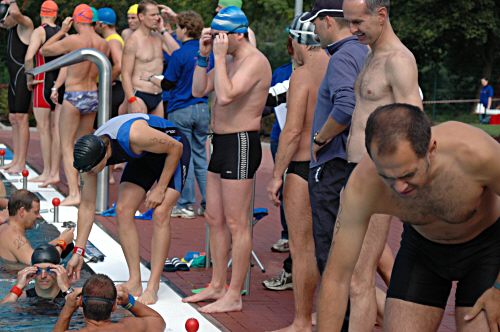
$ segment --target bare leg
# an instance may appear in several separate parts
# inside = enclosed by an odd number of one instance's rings
[[[295,315],[293,323],[289,326],[279,330],[280,332],[297,331],[312,331],[312,311],[314,294],[319,277],[319,272],[315,263],[315,250],[312,229],[312,214],[309,200],[308,183],[297,175],[288,173],[284,187],[284,201],[285,211],[289,235],[289,242],[293,265],[292,273],[295,308]]]
[[[242,303],[241,292],[247,272],[249,268],[249,263],[252,246],[251,231],[251,227],[249,223],[249,215],[253,181],[252,179],[242,180],[231,180],[221,179],[222,193],[222,200],[224,216],[232,238],[232,268],[231,281],[227,292],[219,300],[200,309],[203,313],[212,313],[238,311],[242,311]],[[239,204],[234,204],[236,200]]]
[[[155,109],[149,114],[153,115],[158,116],[162,118],[164,118],[163,102],[160,102]]]
[[[26,160],[27,152],[29,141],[30,136],[29,131],[28,114],[18,113],[14,114],[10,114],[15,117],[18,129],[17,138],[18,143],[16,148],[17,160],[15,164],[13,163],[8,169],[8,173],[20,173],[26,166]]]
[[[19,148],[18,146],[19,144],[19,126],[18,119],[16,115],[16,113],[9,113],[9,120],[11,124],[12,128],[12,143],[13,141],[12,150],[14,155],[12,161],[7,165],[2,168],[5,170],[7,170],[13,166],[16,165],[19,158],[17,153]]]
[[[225,293],[225,288],[227,273],[227,266],[230,244],[230,234],[226,224],[224,214],[222,202],[222,193],[221,180],[219,175],[209,171],[207,174],[207,202],[205,216],[210,229],[210,247],[212,260],[213,264],[211,281],[208,287],[199,293],[183,299],[183,302],[197,302],[209,300],[216,300],[222,297]]]
[[[437,331],[444,312],[441,308],[422,305],[397,299],[389,298],[386,303],[384,322],[384,331],[389,332],[397,332],[401,331],[410,332],[416,332],[427,331],[425,332]]]
[[[465,321],[464,318],[466,314],[470,311],[471,307],[455,307],[455,315],[456,327],[458,332],[469,332],[490,331],[486,315],[484,311],[480,312],[472,321]]]
[[[51,166],[49,176],[46,181],[45,180],[39,187],[46,187],[49,185],[59,183],[60,179],[59,175],[61,158],[61,151],[59,129],[59,124],[62,106],[57,104],[55,110],[51,112],[51,119],[50,119],[52,139],[51,146]]]
[[[394,263],[394,256],[391,249],[387,243],[386,243],[382,254],[380,259],[378,263],[377,270],[378,273],[384,281],[384,283],[388,286],[390,282],[391,275]]]
[[[356,331],[372,331],[376,321],[377,311],[377,307],[375,285],[375,274],[377,266],[385,246],[390,224],[391,217],[386,215],[372,215],[361,251],[360,256],[357,262],[351,282],[351,288],[350,297],[351,301],[350,308],[349,330]]]
[[[119,188],[119,195],[116,207],[118,229],[120,241],[126,260],[129,271],[129,279],[124,285],[133,296],[140,296],[142,293],[142,288],[140,270],[139,241],[138,234],[134,221],[134,214],[145,197],[145,193],[144,189],[134,184],[127,182],[122,182]]]
[[[34,117],[35,115],[37,129],[39,133],[43,164],[43,169],[42,173],[38,176],[29,180],[32,182],[44,182],[48,179],[51,167],[51,147],[50,116],[51,110],[46,108],[34,108]]]
[[[376,292],[377,311],[376,324],[377,325],[381,327],[383,326],[384,314],[385,309],[386,293],[379,288],[377,286],[375,290]]]
[[[164,263],[168,255],[169,248],[171,237],[170,217],[172,209],[180,196],[180,193],[174,189],[168,188],[162,204],[155,208],[153,216],[154,229],[151,244],[151,275],[146,289],[138,300],[139,301],[145,304],[155,304],[158,298],[157,293],[159,288],[160,278],[163,270]]]

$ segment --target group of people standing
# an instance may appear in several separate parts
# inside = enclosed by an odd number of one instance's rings
[[[289,27],[289,51],[294,66],[286,95],[287,113],[276,154],[272,180],[268,186],[269,197],[277,206],[283,202],[289,236],[295,304],[294,322],[282,331],[310,331],[315,290],[321,277],[318,307],[318,331],[371,331],[376,321],[388,330],[420,331],[438,329],[453,280],[458,282],[456,301],[456,319],[459,330],[496,330],[500,322],[500,248],[497,238],[500,227],[500,146],[483,132],[463,124],[445,123],[433,127],[424,112],[418,84],[418,68],[413,54],[397,37],[389,20],[390,0],[316,0],[311,11],[297,16]],[[77,237],[73,256],[66,267],[71,278],[79,278],[86,243],[92,226],[95,207],[97,175],[105,166],[126,162],[116,206],[120,240],[131,276],[123,286],[142,303],[155,304],[161,275],[170,243],[170,215],[193,217],[194,176],[198,182],[202,196],[201,208],[209,225],[213,268],[210,284],[198,294],[185,298],[185,302],[215,301],[199,309],[206,313],[237,311],[243,308],[241,293],[249,262],[252,245],[248,219],[253,183],[262,155],[259,134],[262,112],[269,100],[281,101],[275,90],[270,88],[273,75],[268,60],[255,46],[255,38],[238,0],[221,0],[210,27],[205,29],[200,15],[192,11],[176,13],[169,7],[145,0],[128,10],[129,28],[122,33],[123,39],[116,33],[116,15],[111,8],[100,8],[95,16],[88,5],[78,5],[60,29],[53,27],[58,6],[50,0],[41,5],[42,26],[33,32],[31,20],[21,14],[14,0],[2,0],[13,8],[1,27],[9,28],[9,54],[20,53],[25,45],[29,56],[54,57],[82,48],[96,48],[112,60],[114,117],[92,133],[97,105],[97,68],[88,62],[72,65],[52,75],[55,83],[50,89],[51,104],[36,104],[43,110],[38,117],[55,121],[59,94],[65,89],[59,123],[69,194],[64,204],[79,204]],[[154,209],[151,268],[151,278],[143,292],[140,276],[139,237],[132,218],[141,203]],[[395,261],[386,243],[392,215],[405,222],[400,251]],[[52,171],[52,156],[45,156],[45,185],[59,179]],[[213,151],[207,167],[205,145],[210,117]],[[389,287],[387,296],[374,286],[377,269]],[[21,124],[14,131],[16,155],[23,151],[19,144],[24,138]],[[11,71],[33,68],[32,59],[19,62]],[[17,123],[18,97],[12,98],[12,124]],[[232,257],[231,283],[226,287],[229,252]],[[20,156],[9,169],[14,172],[26,161]],[[57,138],[42,140],[42,148],[58,144]],[[25,78],[27,87],[38,85],[41,78]],[[80,195],[77,172],[82,173],[83,187]],[[208,111],[207,96],[212,94],[211,117]],[[176,25],[175,33],[169,29],[169,22]],[[67,35],[72,25],[78,33]],[[283,185],[283,201],[278,195]]]

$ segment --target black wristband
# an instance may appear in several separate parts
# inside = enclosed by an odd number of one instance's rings
[[[313,143],[319,146],[322,146],[326,144],[326,141],[322,142],[320,142],[316,140],[317,136],[319,133],[320,132],[316,132],[313,137]]]

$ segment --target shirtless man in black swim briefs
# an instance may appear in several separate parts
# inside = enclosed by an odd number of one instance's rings
[[[160,24],[160,12],[157,3],[151,0],[144,0],[139,3],[138,10],[138,15],[140,22],[140,26],[126,41],[123,53],[122,64],[122,75],[123,87],[128,105],[128,113],[146,113],[158,116],[163,117],[162,89],[149,81],[141,80],[141,73],[146,72],[161,75],[163,68],[162,37],[158,31]]]
[[[205,215],[210,228],[210,240],[213,263],[212,279],[209,286],[200,293],[184,299],[185,302],[197,302],[212,299],[217,300],[199,310],[207,313],[237,311],[242,310],[241,292],[247,270],[252,246],[250,229],[248,224],[253,178],[261,160],[261,146],[259,136],[261,117],[270,87],[272,73],[269,63],[265,56],[250,44],[246,36],[248,25],[248,21],[244,13],[236,7],[229,6],[221,10],[212,22],[211,29],[204,29],[200,41],[200,52],[193,78],[193,96],[202,97],[215,90],[214,104],[212,109],[213,151],[208,169],[206,191],[207,203]],[[227,265],[231,240],[233,260],[231,282],[226,291]],[[207,73],[208,58],[212,49],[212,39],[216,67]]]
[[[500,321],[500,218],[500,144],[481,130],[459,122],[446,122],[433,127],[419,107],[406,104],[390,104],[378,108],[369,117],[366,126],[365,144],[368,152],[354,170],[343,193],[332,248],[322,282],[319,303],[319,331],[339,331],[347,303],[350,281],[372,214],[385,214],[397,217],[405,223],[400,249],[397,255],[387,295],[384,323],[384,331],[437,331],[454,281],[458,281],[455,299],[455,318],[458,331],[497,331]]]
[[[80,195],[77,171],[73,167],[73,147],[76,138],[92,132],[98,106],[97,80],[98,74],[97,66],[89,61],[86,61],[67,67],[67,73],[63,105],[60,121],[61,150],[64,157],[63,162],[65,174],[68,182],[69,194],[61,203],[61,205],[78,205],[80,201]],[[110,52],[108,43],[95,32],[92,23],[93,14],[90,6],[81,4],[74,9],[73,18],[69,17],[64,20],[61,30],[45,43],[40,51],[43,56],[54,56],[68,53],[83,48],[93,48],[108,56]],[[63,38],[70,29],[73,24],[78,33]]]
[[[0,28],[8,29],[7,56],[7,67],[9,74],[9,89],[8,94],[9,120],[12,126],[12,136],[14,157],[11,163],[3,168],[10,173],[19,173],[25,168],[29,137],[28,111],[31,98],[31,94],[27,88],[24,66],[24,61],[31,35],[34,27],[30,18],[22,14],[16,2],[11,0],[2,0],[1,3],[7,8],[7,12],[2,13],[7,17],[0,17]]]

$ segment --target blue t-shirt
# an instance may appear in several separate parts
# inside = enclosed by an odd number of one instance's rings
[[[314,134],[321,129],[330,115],[339,124],[348,126],[344,131],[336,136],[318,152],[316,161],[311,157],[310,168],[313,168],[323,164],[335,158],[340,158],[346,160],[347,156],[346,151],[346,146],[352,114],[355,106],[355,96],[354,87],[355,81],[362,69],[368,52],[368,47],[359,43],[358,39],[354,36],[350,36],[335,43],[327,49],[331,55],[326,73],[319,89],[311,133],[311,142]],[[312,144],[311,146],[311,155],[312,157]]]
[[[281,83],[289,79],[292,73],[293,69],[292,63],[290,62],[279,67],[274,70],[272,77],[271,87],[279,83]],[[278,121],[275,119],[270,135],[270,139],[274,141],[278,141],[281,131]]]
[[[480,103],[485,107],[489,106],[488,105],[488,99],[493,97],[494,93],[493,87],[489,85],[485,85],[481,90],[480,95]]]
[[[167,52],[163,51],[163,56],[164,62],[163,60],[164,66],[164,70],[163,75],[165,76],[167,72],[169,61],[171,57]],[[162,94],[162,100],[164,101],[168,101],[170,97],[170,90],[164,90]],[[180,45],[181,45],[181,43],[177,38],[175,33],[173,33],[171,34],[174,40]]]

